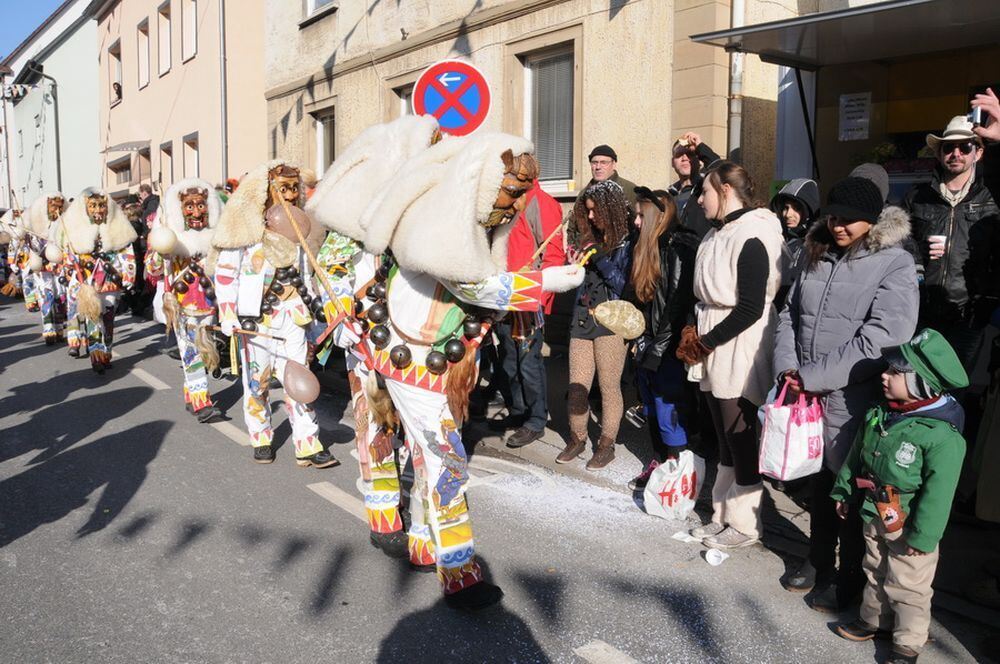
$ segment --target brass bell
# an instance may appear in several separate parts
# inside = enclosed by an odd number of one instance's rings
[[[389,317],[388,310],[385,304],[381,303],[377,303],[368,308],[368,319],[375,324],[381,324],[386,322]]]
[[[467,338],[472,339],[476,338],[482,333],[482,325],[478,320],[471,316],[468,316],[463,323],[463,328],[464,334]]]
[[[412,361],[412,354],[410,350],[407,346],[401,344],[394,347],[390,350],[390,359],[393,365],[398,369],[404,369],[410,365]]]
[[[188,271],[183,275],[183,281],[188,284],[193,284],[197,277],[192,272]]]
[[[256,322],[252,319],[248,318],[241,319],[241,328],[245,331],[252,332],[257,330],[257,326]]]
[[[426,366],[430,372],[436,375],[440,375],[446,371],[448,367],[448,359],[444,354],[438,351],[431,351],[426,358]]]
[[[466,346],[458,339],[452,339],[445,344],[444,353],[449,362],[456,363],[460,361],[464,358],[466,351]]]
[[[369,336],[376,348],[383,349],[388,346],[391,340],[391,334],[388,328],[383,325],[375,325],[369,332]]]
[[[177,281],[173,284],[172,288],[174,292],[180,294],[184,294],[188,292],[189,288],[187,284],[182,281]]]

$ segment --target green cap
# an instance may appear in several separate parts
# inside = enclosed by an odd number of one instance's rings
[[[939,332],[930,328],[925,328],[919,332],[907,343],[897,347],[888,348],[883,352],[883,356],[893,368],[905,371],[911,371],[919,375],[936,394],[967,387],[969,383],[968,376],[953,348]]]

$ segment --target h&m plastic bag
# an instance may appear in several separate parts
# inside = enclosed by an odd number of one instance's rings
[[[765,416],[759,456],[759,470],[761,474],[782,481],[788,481],[812,475],[822,469],[823,457],[823,432],[822,407],[817,397],[808,397],[802,392],[794,403],[785,406],[785,398],[789,384],[787,380],[774,402],[764,406]]]
[[[651,474],[644,492],[644,502],[646,513],[671,520],[684,520],[693,510],[704,479],[706,461],[689,450],[683,450],[677,459],[669,459],[657,467]]]

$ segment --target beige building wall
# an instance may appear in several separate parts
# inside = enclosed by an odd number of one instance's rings
[[[117,195],[136,191],[140,183],[151,182],[161,191],[177,180],[196,175],[217,184],[227,175],[236,177],[266,158],[266,109],[263,98],[263,0],[226,0],[226,19],[228,111],[228,147],[224,150],[219,0],[115,0],[97,9],[101,121],[99,141],[103,149],[132,143],[133,151],[111,150],[104,155],[103,186]],[[120,61],[121,99],[116,98],[113,85],[118,75]],[[134,151],[136,146],[148,142],[147,152]],[[145,71],[145,44],[148,44],[148,76]],[[131,168],[128,178],[120,173],[126,163]],[[169,12],[169,39],[166,17]]]

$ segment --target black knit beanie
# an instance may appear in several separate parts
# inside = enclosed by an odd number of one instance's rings
[[[821,214],[835,216],[847,221],[865,220],[872,224],[876,223],[882,211],[884,203],[878,187],[868,179],[857,177],[848,177],[836,183],[830,191],[827,198],[827,205],[822,208]]]

